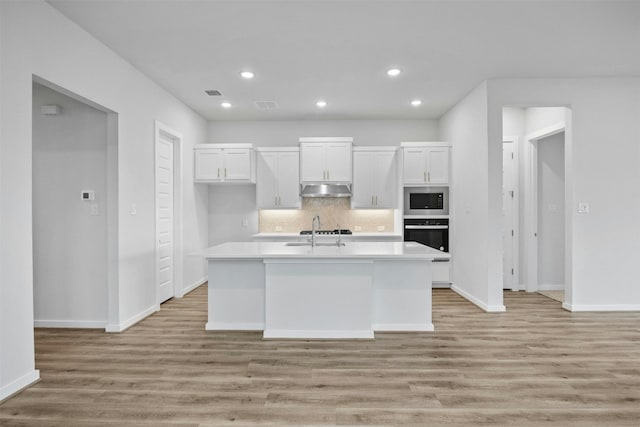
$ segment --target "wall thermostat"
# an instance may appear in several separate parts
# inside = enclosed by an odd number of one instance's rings
[[[92,190],[81,191],[81,200],[86,201],[91,201],[95,199],[95,192]]]

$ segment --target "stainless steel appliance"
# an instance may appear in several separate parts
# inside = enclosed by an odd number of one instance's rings
[[[443,218],[423,218],[419,219],[404,219],[404,241],[414,241],[445,252],[449,252],[449,219]]]
[[[423,216],[438,215],[447,215],[449,212],[449,187],[404,187],[404,215],[419,215]]]

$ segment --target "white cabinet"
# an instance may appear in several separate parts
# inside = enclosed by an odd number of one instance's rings
[[[304,183],[338,182],[351,183],[352,177],[352,138],[300,138],[300,166],[301,170],[300,177],[300,181]]]
[[[353,192],[351,201],[353,208],[396,208],[397,173],[396,160],[396,147],[355,147],[353,155]]]
[[[195,146],[194,150],[195,164],[195,182],[214,183],[255,183],[255,171],[254,173],[255,156],[254,152],[250,144],[201,144]]]
[[[299,150],[295,148],[268,149],[258,149],[257,164],[257,179],[256,196],[258,209],[295,208],[300,208],[299,183]]]
[[[445,145],[425,145],[429,143],[403,143],[403,181],[404,185],[448,185],[449,181],[449,146]]]

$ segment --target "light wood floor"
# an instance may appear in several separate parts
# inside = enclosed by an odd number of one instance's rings
[[[234,425],[309,426],[340,425],[488,426],[493,425],[526,426],[640,426],[640,313],[568,313],[557,302],[537,294],[505,292],[506,313],[488,315],[449,290],[434,290],[434,333],[379,333],[374,341],[263,341],[258,333],[205,333],[206,309],[206,286],[201,287],[182,299],[163,304],[162,310],[120,335],[91,330],[36,329],[36,367],[41,371],[42,381],[0,405],[0,426],[73,426],[177,425],[184,426]]]

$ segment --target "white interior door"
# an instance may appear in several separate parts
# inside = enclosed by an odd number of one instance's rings
[[[174,296],[174,172],[173,145],[172,141],[161,135],[156,144],[156,228],[157,238],[156,265],[158,270],[156,275],[158,294],[158,303],[161,303]]]
[[[503,288],[515,290],[519,288],[517,270],[517,237],[516,233],[517,227],[517,190],[518,184],[517,180],[516,167],[517,163],[516,158],[515,142],[511,141],[504,141],[503,144],[503,250]]]

